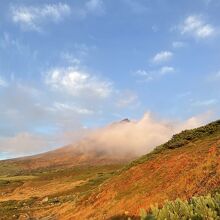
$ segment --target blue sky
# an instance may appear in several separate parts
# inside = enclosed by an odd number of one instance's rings
[[[186,120],[191,117],[206,114],[211,115],[210,120],[219,118],[220,102],[219,104],[220,92],[219,86],[220,80],[220,41],[220,2],[216,0],[197,0],[191,1],[157,0],[153,1],[145,0],[97,0],[45,1],[17,0],[0,2],[0,148],[0,157],[4,158],[40,152],[59,146],[73,140],[68,138],[63,141],[63,136],[76,137],[80,131],[90,128],[98,127],[125,118],[140,118],[146,112],[150,112],[158,118],[169,120]]]

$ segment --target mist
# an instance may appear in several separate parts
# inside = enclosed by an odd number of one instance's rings
[[[91,131],[77,144],[72,146],[80,148],[79,150],[83,152],[93,151],[105,154],[114,155],[121,155],[119,156],[128,155],[139,156],[147,153],[153,150],[157,146],[164,143],[170,139],[173,135],[182,131],[183,130],[195,128],[205,124],[209,117],[209,113],[193,117],[192,117],[184,121],[163,120],[155,118],[151,113],[147,113],[139,120],[133,120],[131,121],[127,120],[111,124],[103,128],[98,129]]]
[[[7,156],[15,157],[31,155],[48,151],[60,147],[61,151],[63,146],[67,146],[70,151],[74,150],[83,154],[99,154],[108,155],[112,157],[137,157],[152,151],[155,147],[168,141],[173,135],[182,131],[183,130],[195,128],[203,125],[210,121],[210,113],[207,113],[195,116],[183,121],[162,119],[154,116],[155,115],[147,111],[141,119],[137,120],[124,120],[116,122],[101,128],[91,129],[87,129],[81,128],[67,132],[47,135],[38,135],[30,133],[20,133],[15,136],[4,138],[0,138],[0,151],[5,152]]]

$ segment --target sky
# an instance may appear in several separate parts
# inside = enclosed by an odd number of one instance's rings
[[[219,118],[220,102],[220,65],[219,61],[220,55],[220,0],[183,0],[179,1],[171,0],[79,0],[66,1],[30,0],[0,1],[0,159],[33,154],[49,150],[77,140],[89,130],[105,126],[107,124],[126,118],[139,120],[146,112],[159,123],[168,121],[175,125],[176,122],[185,122],[191,118],[198,118],[204,121],[211,121]]]

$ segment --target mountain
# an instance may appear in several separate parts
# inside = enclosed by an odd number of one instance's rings
[[[125,119],[114,123],[107,126],[99,131],[92,132],[82,139],[75,143],[44,153],[32,156],[18,158],[2,161],[0,161],[0,164],[4,165],[8,168],[1,174],[15,174],[24,171],[28,171],[45,168],[51,169],[77,166],[96,165],[120,164],[124,164],[138,157],[132,152],[126,151],[128,152],[119,153],[114,151],[111,146],[105,146],[107,141],[105,136],[105,132],[106,133],[113,130],[119,126],[122,127],[126,124],[130,123],[130,119]]]
[[[91,166],[97,164],[101,165],[112,164],[116,164],[125,163],[135,158],[135,156],[131,154],[123,155],[113,155],[105,151],[93,148],[89,149],[91,144],[86,139],[75,144],[69,145],[55,150],[40,154],[32,156],[24,157],[5,161],[1,163],[9,164],[12,166],[16,166],[23,170],[34,170],[42,168],[56,168],[67,167],[87,165]]]
[[[85,219],[113,219],[139,219],[140,209],[149,210],[151,206],[157,203],[162,206],[166,200],[185,199],[189,199],[195,196],[205,195],[219,191],[220,181],[220,120],[199,128],[185,131],[173,136],[168,142],[155,148],[152,152],[124,165],[120,165],[112,164],[96,166],[88,165],[75,168],[61,168],[54,170],[47,169],[29,174],[22,173],[22,175],[0,178],[0,202],[0,210],[6,215],[26,219],[60,219],[64,220]],[[17,207],[15,212],[12,207]],[[68,146],[66,150],[68,156]]]
[[[84,216],[84,220],[91,216],[95,216],[100,220],[102,215],[106,215],[106,218],[119,214],[129,213],[132,215],[138,215],[141,208],[148,209],[151,204],[157,203],[162,204],[166,200],[173,200],[177,198],[189,199],[193,196],[198,195],[205,194],[218,189],[220,185],[220,120],[197,129],[183,131],[180,134],[174,135],[172,139],[166,143],[156,148],[153,152],[142,157],[128,165],[119,173],[109,180],[98,190],[83,203],[83,211],[78,211],[76,216]],[[101,210],[97,214],[96,209]]]

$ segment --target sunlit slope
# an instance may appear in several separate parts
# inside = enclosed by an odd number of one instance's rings
[[[206,126],[196,129],[185,131],[176,135],[168,142],[158,147],[152,152],[124,166],[121,164],[104,165],[91,163],[78,163],[78,166],[66,165],[58,166],[50,161],[49,166],[41,167],[34,166],[29,170],[22,170],[27,164],[26,159],[37,162],[42,155],[16,160],[3,162],[0,166],[1,177],[0,178],[0,211],[1,215],[0,219],[17,219],[21,216],[27,216],[32,219],[49,219],[53,220],[58,219],[64,220],[85,219],[97,220],[106,219],[127,219],[129,215],[133,219],[139,219],[140,208],[147,209],[156,203],[163,204],[165,200],[175,200],[176,198],[187,199],[197,195],[205,195],[219,190],[220,184],[220,121],[216,121]],[[72,149],[67,147],[61,150],[68,156]],[[59,150],[51,153],[55,155],[62,155]],[[97,152],[97,158],[104,156]],[[113,161],[123,162],[120,159],[116,160]],[[61,157],[64,161],[67,158]]]
[[[89,198],[85,198],[73,209],[71,213],[64,215],[67,219],[77,218],[82,215],[84,219],[94,218],[95,219],[109,218],[112,216],[123,214],[138,215],[141,208],[149,208],[151,204],[157,203],[162,204],[166,199],[173,200],[177,198],[190,198],[195,195],[200,195],[217,190],[220,186],[220,120],[206,126],[196,129],[185,131],[175,136],[168,142],[158,147],[151,153],[135,161],[123,169],[120,174],[117,174],[109,180]]]

